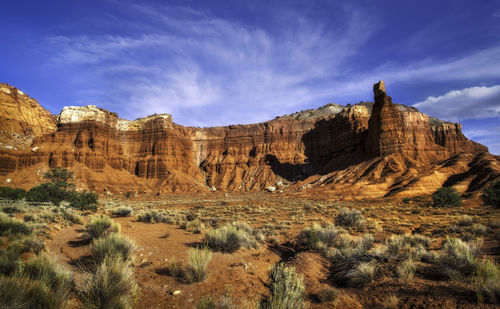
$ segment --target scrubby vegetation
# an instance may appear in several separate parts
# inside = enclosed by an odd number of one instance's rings
[[[340,231],[333,226],[323,228],[316,224],[301,231],[298,236],[298,239],[300,243],[310,249],[314,250],[318,250],[327,247],[333,246],[338,239]]]
[[[443,242],[438,261],[439,262],[442,275],[448,278],[457,278],[470,276],[474,274],[479,266],[480,248],[480,243],[476,242],[465,242],[457,238],[448,238]]]
[[[204,281],[208,273],[207,267],[212,257],[212,252],[208,248],[204,247],[205,248],[193,248],[188,251],[188,258],[186,267],[182,266],[184,265],[176,259],[172,258],[169,263],[167,269],[166,267],[167,274],[176,278],[180,281],[186,283],[191,283]]]
[[[305,287],[303,281],[303,277],[295,272],[295,268],[291,267],[288,267],[281,263],[279,263],[273,267],[270,276],[270,297],[262,302],[261,308],[265,309],[300,308],[305,308],[304,302],[306,295]]]
[[[120,207],[112,210],[111,213],[113,216],[118,217],[128,217],[132,215],[133,211],[134,210],[130,207],[122,206]]]
[[[335,220],[335,224],[346,228],[362,228],[365,224],[366,221],[363,216],[361,212],[355,209],[351,209],[343,208],[340,213],[336,216]]]
[[[433,201],[433,205],[436,207],[455,206],[461,206],[462,204],[462,199],[461,197],[456,190],[456,189],[449,187],[445,187],[438,189],[432,196]]]
[[[92,242],[90,249],[92,257],[95,263],[100,264],[107,258],[122,260],[124,262],[131,260],[133,253],[136,247],[132,240],[125,236],[118,234],[112,234],[96,239]]]
[[[26,194],[26,191],[22,189],[16,188],[12,188],[8,187],[0,186],[0,198],[3,198],[13,200],[19,200],[25,198]]]
[[[236,251],[242,247],[249,248],[253,247],[258,248],[258,240],[263,239],[263,236],[246,224],[242,223],[233,223],[211,230],[207,231],[202,241],[211,249],[215,251],[226,252],[230,253]]]
[[[500,305],[500,267],[493,261],[488,260],[479,264],[477,268],[476,277],[476,286],[478,299],[482,302],[488,301],[496,305]]]
[[[496,181],[495,183],[489,186],[484,190],[482,195],[481,197],[485,204],[495,206],[493,207],[500,208],[500,181]]]
[[[33,227],[28,223],[12,218],[0,213],[0,235],[3,236],[12,234],[17,235],[21,234],[22,235],[30,235],[33,231]]]
[[[108,217],[100,215],[98,215],[90,218],[89,222],[86,226],[86,230],[88,234],[89,234],[91,238],[98,238],[108,234],[117,233],[121,232],[121,227],[119,223],[116,223]]]
[[[117,259],[112,257],[107,257],[99,264],[94,272],[89,272],[84,278],[84,282],[78,296],[80,300],[86,308],[104,309],[107,308],[131,308],[138,294],[138,288],[134,278],[134,273],[132,268],[125,264],[121,259]]]
[[[141,222],[154,223],[172,223],[172,220],[168,217],[157,211],[153,210],[151,211],[147,211],[141,214],[137,217],[137,221]]]

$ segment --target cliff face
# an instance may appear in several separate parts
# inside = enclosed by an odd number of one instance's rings
[[[323,190],[335,195],[349,194],[358,187],[372,188],[358,197],[375,197],[389,194],[412,195],[432,192],[456,173],[462,173],[482,155],[483,162],[492,162],[490,168],[482,169],[490,178],[498,177],[497,158],[488,154],[486,147],[470,141],[463,136],[460,125],[433,120],[413,108],[393,104],[382,82],[374,86],[375,102],[344,107],[330,104],[321,109],[292,114],[259,124],[206,128],[186,127],[173,123],[170,114],[155,115],[133,121],[119,119],[118,115],[92,106],[63,108],[57,121],[31,98],[21,99],[11,86],[11,93],[3,92],[0,103],[3,117],[11,119],[3,124],[6,130],[31,135],[28,147],[21,148],[9,147],[0,148],[0,183],[10,179],[11,184],[29,188],[39,181],[40,170],[50,167],[60,166],[75,170],[79,186],[100,192],[126,192],[135,191],[151,193],[167,192],[242,191],[262,190],[270,186],[287,190]],[[439,169],[441,162],[456,156],[461,157],[455,161],[456,168]],[[437,168],[441,178],[419,184],[433,168]],[[475,174],[470,170],[470,178],[458,180],[464,191],[478,189],[468,185]]]

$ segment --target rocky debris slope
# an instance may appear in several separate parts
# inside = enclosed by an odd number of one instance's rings
[[[81,187],[103,192],[143,192],[147,193],[227,191],[282,190],[320,190],[342,198],[351,197],[378,197],[388,195],[410,195],[431,193],[445,183],[457,186],[464,191],[474,191],[484,185],[484,179],[496,179],[499,175],[498,158],[487,153],[487,148],[469,140],[462,134],[460,125],[437,120],[419,112],[415,108],[394,104],[386,92],[384,84],[380,82],[374,86],[375,102],[344,106],[329,104],[317,110],[304,111],[258,124],[205,128],[185,127],[174,123],[170,114],[154,115],[133,121],[120,119],[117,114],[93,106],[65,107],[56,120],[33,100],[27,97],[31,105],[26,104],[12,87],[0,97],[0,109],[11,111],[5,130],[32,135],[28,149],[0,148],[0,183],[11,178],[12,184],[28,188],[41,179],[34,176],[42,169],[59,166],[75,170]]]

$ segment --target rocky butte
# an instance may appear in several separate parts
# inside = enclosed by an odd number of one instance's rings
[[[265,190],[314,193],[318,191],[334,198],[374,198],[388,196],[411,196],[431,193],[442,186],[453,186],[463,193],[474,194],[487,183],[500,177],[500,157],[489,154],[486,147],[467,139],[461,132],[461,125],[447,122],[425,115],[412,107],[393,103],[382,81],[374,85],[374,103],[363,103],[345,106],[330,104],[315,110],[303,111],[258,124],[204,128],[186,127],[174,123],[170,114],[154,115],[132,121],[120,119],[117,114],[93,106],[65,107],[57,118],[40,106],[37,101],[17,89],[6,84],[0,84],[0,184],[29,188],[40,182],[43,171],[51,167],[60,166],[76,171],[78,187],[96,191],[101,194],[137,192],[150,194],[221,191],[239,192]]]

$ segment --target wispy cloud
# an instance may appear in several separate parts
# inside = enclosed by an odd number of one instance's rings
[[[99,103],[108,107],[121,106],[119,115],[130,118],[144,116],[153,112],[166,112],[174,114],[174,120],[186,124],[210,125],[230,123],[243,118],[245,122],[262,121],[311,103],[322,104],[334,90],[326,87],[326,79],[341,73],[339,68],[369,37],[374,28],[369,18],[354,10],[345,12],[349,14],[347,23],[336,32],[327,31],[322,24],[296,16],[287,20],[288,25],[280,25],[280,34],[215,17],[207,13],[184,8],[135,6],[135,11],[145,15],[154,25],[154,32],[148,33],[146,24],[138,28],[147,29],[129,36],[120,35],[82,36],[60,36],[49,39],[49,46],[58,52],[51,59],[51,66],[76,66],[93,76],[93,81],[77,80],[91,90],[80,103]]]
[[[430,96],[425,100],[414,105],[422,111],[440,118],[452,121],[458,121],[466,119],[475,119],[496,117],[500,117],[500,85],[489,87],[472,87],[459,90],[453,90],[441,96],[436,97]]]

